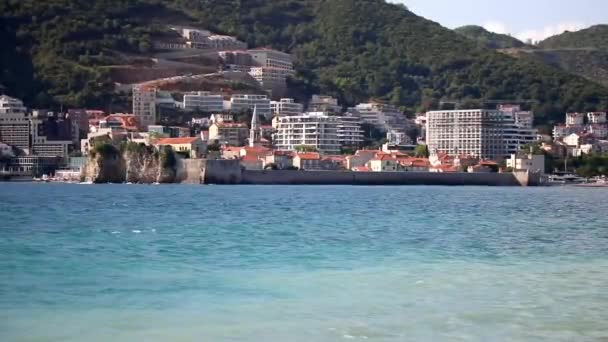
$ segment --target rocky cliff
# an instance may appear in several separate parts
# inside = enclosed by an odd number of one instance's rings
[[[87,160],[87,164],[83,171],[82,179],[96,183],[122,183],[126,182],[137,183],[172,183],[176,181],[177,167],[177,158],[174,152],[169,148],[164,148],[158,151],[151,147],[133,143],[129,143],[118,148],[112,145],[108,144],[97,146],[90,152]]]

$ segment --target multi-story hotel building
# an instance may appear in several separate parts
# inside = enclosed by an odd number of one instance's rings
[[[257,114],[270,119],[271,114],[270,103],[270,99],[265,95],[239,94],[234,94],[231,98],[230,102],[231,104],[231,112],[238,112],[246,110],[252,110],[257,107]]]
[[[359,146],[363,139],[363,133],[358,122],[358,118],[346,118],[338,116],[330,116],[325,113],[319,112],[310,112],[295,116],[290,116],[276,117],[274,121],[276,132],[273,136],[273,141],[277,150],[294,151],[296,147],[301,145],[312,146],[322,153],[327,154],[339,153],[341,146]]]
[[[283,98],[278,101],[271,101],[270,105],[271,107],[271,112],[273,116],[291,116],[300,115],[303,111],[303,105],[294,101],[294,99],[288,98]]]
[[[210,92],[202,91],[197,92],[191,92],[184,95],[183,100],[183,106],[184,110],[191,111],[214,112],[221,112],[224,110],[223,105],[223,96],[219,94],[214,94]]]
[[[157,88],[142,84],[133,86],[132,102],[133,104],[133,114],[137,117],[141,130],[146,130],[149,125],[154,125],[158,119],[158,115],[156,106],[157,92]]]
[[[516,124],[512,113],[496,110],[472,109],[466,110],[432,111],[427,113],[426,141],[430,151],[447,153],[449,155],[470,155],[485,159],[501,159],[513,153],[517,153],[525,144],[535,141],[537,133],[535,129]]]

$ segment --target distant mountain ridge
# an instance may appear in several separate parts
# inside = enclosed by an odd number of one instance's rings
[[[404,6],[386,3],[382,0],[221,0],[188,1],[184,0],[57,0],[49,1],[21,0],[0,3],[0,36],[6,48],[1,51],[0,83],[13,95],[24,98],[28,105],[41,107],[64,106],[103,106],[116,100],[110,68],[118,61],[121,54],[154,55],[153,37],[166,31],[167,24],[185,23],[220,33],[234,35],[252,47],[266,46],[290,52],[296,57],[296,75],[290,82],[291,95],[302,101],[315,92],[338,97],[342,104],[349,105],[375,98],[397,105],[411,113],[439,107],[442,100],[458,100],[468,107],[480,107],[484,100],[523,101],[535,111],[537,124],[550,124],[561,120],[565,111],[601,110],[608,108],[608,88],[572,75],[534,59],[509,57],[408,11]]]

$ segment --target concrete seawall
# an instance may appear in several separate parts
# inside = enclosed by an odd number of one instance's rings
[[[522,186],[531,185],[525,177],[511,173],[441,173],[419,172],[361,172],[339,171],[249,171],[242,171],[242,184],[278,184],[289,185],[294,184],[329,185],[333,184],[340,185],[467,185],[490,186]]]
[[[532,186],[539,185],[540,176],[536,174],[529,174],[525,172],[511,173],[441,173],[419,172],[363,172],[341,171],[305,171],[283,170],[243,170],[238,160],[202,160],[197,166],[190,165],[189,178],[191,183],[198,182],[196,169],[199,164],[201,168],[200,177],[200,183],[207,184],[244,184],[309,185],[467,185],[490,186]]]

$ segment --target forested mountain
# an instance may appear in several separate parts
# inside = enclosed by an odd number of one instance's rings
[[[519,48],[526,47],[526,44],[515,38],[508,35],[491,32],[479,26],[473,25],[467,25],[454,29],[455,32],[476,41],[482,46],[492,49]]]
[[[460,100],[471,106],[479,106],[478,100],[522,100],[534,107],[538,123],[561,121],[565,110],[591,110],[608,108],[608,89],[545,64],[527,59],[516,59],[483,47],[457,33],[407,11],[405,7],[386,3],[382,0],[165,0],[5,0],[0,3],[2,41],[6,48],[0,52],[2,62],[0,82],[10,94],[24,98],[31,107],[62,104],[73,106],[96,106],[112,101],[112,83],[104,67],[119,62],[120,53],[150,53],[152,36],[166,31],[166,24],[186,22],[221,33],[236,35],[251,46],[268,46],[293,53],[296,57],[297,74],[290,86],[295,97],[304,98],[313,93],[323,93],[337,96],[347,105],[373,98],[384,99],[412,111],[439,107],[440,99]]]

